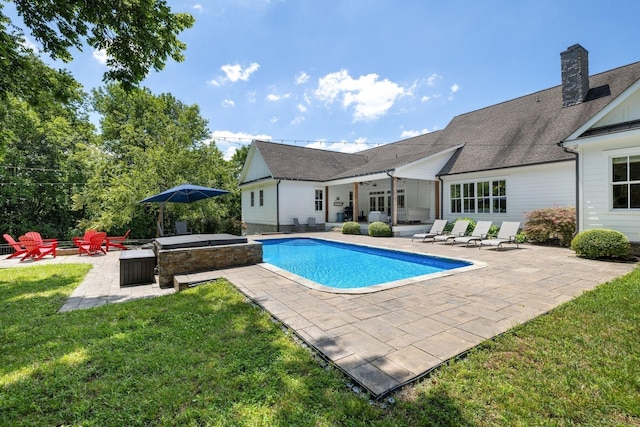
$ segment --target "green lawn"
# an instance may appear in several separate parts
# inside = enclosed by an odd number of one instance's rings
[[[464,359],[453,361],[428,378],[393,395],[394,404],[372,405],[366,396],[351,393],[341,372],[324,366],[259,309],[249,303],[228,283],[220,281],[169,296],[58,314],[59,309],[90,268],[83,264],[0,269],[0,425],[41,425],[126,426],[136,425],[363,426],[430,425],[453,426],[527,425],[640,425],[640,270],[606,284],[536,320],[477,348]]]

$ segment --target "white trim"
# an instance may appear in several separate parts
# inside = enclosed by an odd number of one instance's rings
[[[616,98],[605,106],[602,110],[576,130],[570,135],[562,141],[563,147],[565,143],[572,142],[572,144],[585,132],[605,116],[617,107],[634,93],[640,89],[640,79],[639,79]]]

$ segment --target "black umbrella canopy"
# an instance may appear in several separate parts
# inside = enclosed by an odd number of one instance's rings
[[[146,198],[140,201],[139,203],[157,202],[166,202],[189,203],[199,200],[217,196],[229,193],[229,191],[219,189],[188,184],[183,184]]]

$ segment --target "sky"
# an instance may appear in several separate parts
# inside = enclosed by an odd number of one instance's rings
[[[633,0],[482,0],[168,0],[173,11],[191,13],[197,22],[178,37],[187,44],[184,62],[169,61],[163,71],[154,71],[141,83],[155,94],[170,93],[185,104],[197,104],[211,131],[212,138],[228,160],[239,146],[249,144],[253,138],[345,152],[355,152],[445,128],[453,117],[560,84],[560,53],[577,42],[589,51],[589,72],[594,74],[639,61],[640,2]],[[103,85],[102,76],[106,69],[104,54],[88,48],[73,52],[74,61],[64,64],[52,61],[44,53],[40,55],[48,64],[69,70],[87,91]],[[16,17],[11,2],[4,7],[9,17]],[[38,46],[27,31],[27,40]]]

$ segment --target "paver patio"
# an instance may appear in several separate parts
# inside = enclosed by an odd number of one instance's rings
[[[637,264],[594,261],[577,258],[570,249],[524,245],[519,249],[502,250],[424,243],[404,238],[376,238],[328,233],[316,233],[311,236],[480,261],[488,265],[484,268],[367,294],[337,294],[312,289],[260,266],[248,266],[191,275],[195,281],[224,277],[252,300],[261,306],[375,396],[379,397],[424,375],[447,360],[467,351],[481,342],[544,313],[594,287],[633,270]],[[118,252],[111,252],[105,257],[82,257],[82,262],[93,262],[95,267],[60,311],[171,293],[173,289],[162,289],[154,285],[118,289]],[[44,262],[78,262],[77,256],[70,256]],[[10,260],[2,260],[0,267],[18,264]]]

